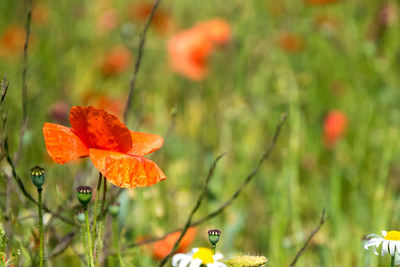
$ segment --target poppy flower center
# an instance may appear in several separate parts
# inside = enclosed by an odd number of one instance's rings
[[[387,232],[387,233],[384,238],[385,240],[400,241],[400,232],[398,231],[391,231]]]
[[[197,252],[194,253],[192,257],[194,259],[199,258],[197,259],[201,259],[203,264],[214,263],[213,253],[210,249],[206,248],[199,247]]]

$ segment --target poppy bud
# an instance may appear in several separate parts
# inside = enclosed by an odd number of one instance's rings
[[[78,199],[83,206],[86,207],[88,207],[87,206],[91,200],[92,196],[92,188],[89,186],[81,186],[77,187],[77,195]]]
[[[115,218],[118,214],[119,213],[120,205],[118,204],[113,204],[115,205],[110,205],[108,209],[108,210],[111,215],[111,216]]]
[[[228,266],[244,266],[265,266],[267,259],[263,256],[252,256],[245,255],[241,256],[236,256],[230,259],[225,262]]]
[[[85,214],[83,212],[79,212],[76,216],[77,219],[79,223],[85,223]]]
[[[45,177],[45,170],[39,166],[32,167],[29,171],[30,176],[33,183],[38,189],[42,189],[41,188],[44,183]]]
[[[208,233],[210,243],[214,246],[218,243],[219,240],[221,235],[221,231],[217,229],[211,229],[213,230],[209,230]]]

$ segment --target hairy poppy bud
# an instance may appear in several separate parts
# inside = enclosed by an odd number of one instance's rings
[[[42,185],[44,184],[45,176],[45,170],[39,166],[35,166],[29,170],[29,173],[31,177],[31,179],[34,185],[39,189],[41,189]]]
[[[79,223],[85,223],[85,214],[82,212],[78,212],[80,213],[77,213],[76,217]]]
[[[218,243],[219,240],[221,235],[221,231],[217,229],[211,229],[213,230],[209,230],[208,233],[210,243],[214,246]]]
[[[108,209],[108,210],[111,215],[111,216],[115,218],[118,214],[119,213],[120,205],[118,204],[113,204],[115,205],[110,205]]]
[[[263,256],[252,256],[245,255],[241,256],[237,256],[230,259],[225,262],[228,266],[235,266],[242,267],[240,266],[247,267],[254,267],[265,266],[267,259]]]
[[[86,207],[88,207],[87,206],[91,200],[92,196],[92,188],[89,186],[81,186],[77,187],[77,195],[78,199],[83,206]]]

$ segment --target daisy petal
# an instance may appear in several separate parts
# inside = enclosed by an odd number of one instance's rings
[[[197,258],[195,259],[193,259],[190,264],[189,267],[200,267],[202,264],[202,260]]]
[[[390,241],[389,242],[389,254],[392,256],[394,256],[396,250],[395,243],[396,242]]]
[[[181,260],[178,266],[179,267],[188,267],[188,266],[192,259],[192,257],[188,256],[187,256]]]
[[[387,254],[388,253],[388,249],[389,241],[385,240],[382,242],[382,251],[381,256],[383,256]]]
[[[155,151],[162,147],[164,141],[162,137],[154,134],[138,132],[130,131],[132,142],[132,146],[131,150],[126,153],[133,155],[142,156],[143,156],[150,153]]]
[[[130,131],[117,117],[99,108],[91,107],[93,106],[87,107],[75,106],[71,108],[69,119],[74,133],[85,143],[87,147],[123,152],[124,153],[128,152],[132,147],[132,141]]]
[[[87,156],[89,155],[89,150],[83,143],[78,136],[75,135],[71,128],[55,124],[49,123],[44,123],[43,129],[43,133],[46,146],[48,153],[55,162],[62,164],[72,160]]]
[[[222,259],[223,257],[224,256],[220,253],[216,253],[213,257],[214,260],[217,261]]]
[[[173,266],[177,266],[177,265],[182,258],[184,258],[186,255],[182,253],[178,253],[180,254],[175,254],[172,258],[172,264]]]
[[[167,178],[159,167],[152,161],[146,158],[138,156],[134,156],[117,152],[97,149],[89,149],[89,155],[94,165],[107,179],[111,183],[119,187],[126,188],[130,188],[150,186]]]

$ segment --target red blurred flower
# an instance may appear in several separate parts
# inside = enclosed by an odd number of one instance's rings
[[[187,30],[182,31],[171,37],[168,43],[168,51],[170,55],[172,68],[177,72],[184,75],[190,79],[195,80],[201,80],[205,78],[207,74],[208,68],[207,62],[209,57],[216,45],[223,45],[229,42],[231,38],[231,32],[228,23],[221,19],[213,19],[208,21],[199,23]]]
[[[159,6],[156,11],[152,19],[151,24],[159,33],[166,33],[172,28],[173,22],[170,14]],[[142,3],[135,3],[130,7],[129,14],[132,20],[136,22],[145,22],[150,14],[153,7],[153,3],[140,2]]]
[[[335,35],[339,27],[339,22],[334,16],[322,14],[315,17],[314,22],[315,27],[320,31],[325,34],[330,36],[331,35]]]
[[[132,61],[132,58],[131,53],[126,47],[121,45],[117,45],[107,54],[101,66],[101,70],[104,76],[110,76],[122,73],[128,69]]]
[[[25,41],[25,34],[26,36],[25,30],[22,26],[16,25],[11,25],[6,28],[2,35],[0,39],[0,56],[14,55],[12,56],[14,56],[19,53],[22,53]]]
[[[102,34],[106,33],[114,29],[117,25],[119,20],[117,12],[115,11],[116,10],[111,8],[105,11],[100,14],[97,20],[97,33],[98,31],[101,35]]]
[[[123,108],[125,104],[125,103],[124,99],[120,98],[121,99],[115,99],[103,93],[95,94],[90,91],[90,92],[85,93],[83,97],[83,104],[87,106],[92,105],[90,106],[95,106],[109,111],[113,114],[117,116],[118,118],[122,118],[123,114]]]
[[[279,38],[278,42],[281,49],[286,52],[291,53],[298,53],[302,51],[304,47],[304,42],[301,36],[291,33],[287,32],[283,32],[279,37]]]
[[[88,107],[74,106],[71,109],[69,118],[72,128],[50,123],[45,123],[43,127],[43,132],[47,150],[52,159],[59,164],[63,164],[69,161],[89,156],[94,165],[106,178],[111,183],[119,187],[130,188],[150,186],[167,178],[160,168],[152,161],[143,156],[159,149],[163,144],[163,138],[157,135],[131,131],[115,116],[101,109],[90,106]]]
[[[168,236],[161,240],[156,242],[152,245],[152,250],[153,258],[159,260],[163,259],[164,258],[169,254],[180,235],[182,233],[178,231],[170,234]],[[176,251],[176,253],[184,253],[189,248],[193,241],[195,237],[197,230],[195,227],[190,227],[187,231],[183,237]]]
[[[306,3],[312,5],[323,5],[332,3],[340,1],[338,0],[305,0]]]
[[[329,111],[324,120],[323,133],[324,143],[327,148],[332,148],[337,142],[344,134],[346,130],[348,122],[346,114],[345,115],[342,111],[336,110],[331,110],[333,111]]]
[[[200,80],[206,77],[208,69],[207,62],[213,48],[212,44],[206,36],[206,35],[199,31],[191,29],[191,30],[184,31],[177,34],[170,39],[168,43],[168,49],[171,59],[171,63],[172,67],[176,72],[180,73],[193,80]]]
[[[194,26],[198,30],[205,33],[207,36],[214,44],[223,45],[227,44],[231,39],[231,29],[229,25],[226,21],[222,19],[217,18],[215,19],[211,19],[211,20],[199,23]]]
[[[42,3],[35,3],[32,9],[32,22],[38,25],[46,25],[49,20],[49,11],[46,5]]]

